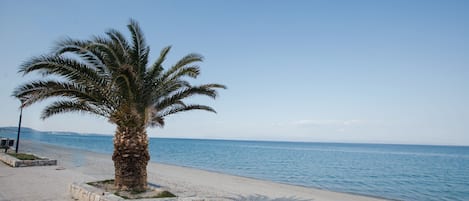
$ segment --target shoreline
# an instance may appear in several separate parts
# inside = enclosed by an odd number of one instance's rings
[[[239,200],[262,201],[276,201],[280,200],[299,201],[313,200],[318,201],[330,201],[337,200],[362,201],[386,200],[383,198],[347,193],[335,192],[322,189],[282,183],[228,174],[214,171],[154,162],[150,161],[147,167],[148,175],[148,182],[154,184],[168,188],[177,195],[191,197],[203,197],[209,200]],[[0,185],[9,187],[0,193],[0,200],[72,200],[68,194],[66,187],[71,183],[114,178],[113,163],[109,154],[101,153],[74,148],[66,148],[45,143],[24,140],[21,145],[20,152],[30,152],[58,160],[58,166],[22,168],[10,168],[0,163]],[[48,187],[41,186],[50,178],[52,183],[48,183]],[[26,193],[17,189],[28,188]],[[47,196],[40,193],[45,192]]]
[[[200,171],[225,175],[236,177],[238,177],[266,182],[278,184],[290,186],[304,188],[308,188],[322,191],[326,191],[334,193],[348,194],[358,196],[373,198],[381,200],[392,201],[400,201],[398,200],[390,199],[388,198],[370,195],[362,194],[351,192],[347,192],[335,191],[323,188],[311,186],[302,185],[290,183],[286,183],[278,181],[275,181],[257,178],[252,177],[226,173],[219,171],[213,170],[209,170],[193,167],[183,165],[179,165],[161,162],[157,162],[151,161],[148,163],[153,163],[162,165],[179,167],[184,168],[192,169]]]

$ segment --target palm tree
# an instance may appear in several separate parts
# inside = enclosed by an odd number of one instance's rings
[[[195,63],[202,61],[202,56],[198,54],[188,54],[167,69],[162,66],[171,47],[166,47],[161,50],[159,57],[153,64],[148,65],[149,48],[146,44],[141,29],[136,21],[131,20],[127,27],[131,34],[131,41],[127,40],[121,32],[112,29],[106,32],[106,37],[95,36],[88,40],[76,40],[68,38],[58,42],[52,53],[32,58],[22,64],[19,71],[25,75],[35,71],[42,75],[42,79],[23,84],[14,90],[13,95],[21,100],[25,107],[52,97],[54,101],[43,110],[41,118],[45,119],[56,114],[68,112],[80,112],[89,113],[105,117],[117,127],[114,138],[114,152],[112,156],[115,168],[115,186],[121,190],[144,191],[147,186],[147,164],[150,158],[148,150],[148,139],[146,131],[146,127],[163,127],[165,123],[165,117],[177,113],[192,110],[203,110],[215,112],[213,108],[203,105],[186,103],[188,97],[200,95],[217,98],[217,89],[225,89],[225,85],[215,84],[191,85],[185,78],[196,78],[200,73],[200,68]]]

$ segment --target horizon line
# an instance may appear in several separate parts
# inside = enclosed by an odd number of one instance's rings
[[[193,137],[173,137],[155,136],[157,137],[152,136],[148,136],[148,138],[170,139],[191,140],[207,140],[230,141],[240,141],[263,142],[281,142],[304,143],[313,143],[346,144],[354,144],[387,145],[397,145],[420,146],[438,146],[461,147],[469,147],[469,144],[425,144],[398,142],[374,141],[341,141],[319,140],[299,140],[277,139],[270,139],[264,138],[266,139],[250,138],[252,139],[246,138],[215,138]],[[49,132],[50,133],[58,132],[59,133],[69,133],[77,135],[81,135],[85,136],[87,135],[102,136],[114,136],[114,134],[92,133],[87,132],[65,131],[40,130],[29,127],[21,127],[23,128],[29,129],[40,132],[45,133]],[[13,128],[17,129],[19,126],[1,126],[0,128]]]

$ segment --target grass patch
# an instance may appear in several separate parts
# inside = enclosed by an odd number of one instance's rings
[[[156,188],[150,188],[145,191],[122,191],[115,188],[113,179],[109,179],[111,180],[107,180],[92,182],[88,182],[87,184],[101,189],[107,192],[109,192],[124,199],[136,199],[157,198],[166,198],[175,197],[177,196],[168,191],[162,189]]]
[[[37,160],[42,159],[36,156],[31,154],[17,153],[8,153],[8,155],[12,156],[20,160]]]

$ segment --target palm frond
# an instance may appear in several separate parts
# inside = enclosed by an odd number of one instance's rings
[[[200,62],[203,61],[203,57],[202,56],[198,54],[193,53],[188,55],[187,55],[177,62],[176,65],[173,66],[165,72],[165,74],[161,77],[169,77],[173,74],[177,72],[182,68],[186,67],[186,65],[196,62]]]
[[[196,62],[202,62],[203,60],[203,56],[199,54],[195,53],[192,53],[185,56],[177,62],[177,63],[173,66],[177,68],[182,67],[188,64],[190,64]]]
[[[107,32],[106,33],[116,46],[117,46],[120,51],[121,55],[125,57],[129,57],[130,50],[131,50],[130,46],[127,41],[123,35],[123,34],[116,30],[112,29]]]
[[[188,81],[182,80],[177,80],[165,81],[157,80],[154,84],[145,89],[145,96],[150,97],[147,101],[147,105],[152,105],[160,100],[161,100],[175,93],[179,90],[190,87],[191,86]]]
[[[108,116],[108,114],[97,107],[96,107],[85,102],[80,101],[76,100],[60,100],[51,104],[44,109],[41,115],[41,119],[45,119],[54,115],[62,113],[73,112],[86,112],[94,114],[101,116]]]
[[[117,46],[116,44],[113,44],[112,40],[107,39],[100,37],[95,36],[90,44],[88,44],[88,48],[93,50],[96,52],[100,52],[104,56],[102,61],[106,64],[110,71],[111,70],[115,69],[123,64],[127,63],[128,59],[117,51],[115,50]]]
[[[162,63],[165,61],[166,57],[166,56],[169,52],[171,48],[171,46],[167,46],[161,50],[159,58],[156,61],[150,68],[148,71],[148,74],[146,80],[152,80],[158,76],[160,75],[160,74],[163,70]]]
[[[35,57],[28,61],[22,64],[19,72],[26,74],[36,71],[39,71],[44,76],[53,74],[74,82],[79,83],[84,83],[89,82],[93,84],[97,87],[106,81],[99,75],[96,70],[89,66],[85,64],[79,62],[73,59],[60,56],[50,55],[45,56]]]
[[[212,89],[215,88],[226,89],[228,88],[224,85],[218,84],[211,83],[213,84],[208,84],[200,85],[201,88],[208,88]]]
[[[215,113],[217,112],[212,108],[208,106],[202,105],[189,105],[185,106],[176,106],[168,110],[164,111],[157,116],[164,117],[177,113],[193,110],[203,110]]]
[[[35,81],[22,85],[16,89],[12,94],[16,97],[25,99],[23,105],[28,106],[34,103],[39,102],[46,99],[56,97],[66,97],[88,102],[90,103],[99,104],[107,103],[107,105],[113,105],[110,102],[99,90],[87,88],[76,83],[72,83],[49,80],[50,81]]]
[[[192,87],[188,88],[182,89],[181,90],[173,94],[168,95],[160,99],[155,103],[155,107],[159,110],[162,110],[170,106],[174,103],[181,101],[186,98],[196,95],[203,95],[215,98],[217,95],[215,90],[205,87]]]
[[[86,49],[85,47],[91,42],[89,41],[76,40],[66,37],[68,38],[65,38],[56,42],[54,49],[53,47],[54,52],[56,55],[60,55],[66,52],[75,52],[79,54],[80,54],[87,50]]]
[[[131,32],[132,40],[133,41],[132,45],[131,55],[134,66],[136,68],[136,72],[137,72],[143,76],[143,74],[145,71],[148,60],[149,47],[147,47],[144,36],[143,35],[138,23],[134,20],[131,19],[129,24],[127,26],[130,32]]]
[[[200,74],[200,70],[199,66],[193,65],[195,66],[189,66],[180,68],[172,74],[170,75],[168,79],[179,79],[179,78],[184,76],[188,76],[192,78],[198,78],[196,77]]]
[[[105,62],[106,54],[100,51],[96,51],[96,48],[90,48],[91,41],[85,41],[75,40],[67,38],[56,43],[55,52],[56,55],[59,56],[66,53],[71,53],[76,55],[89,65],[96,69],[99,74],[103,76],[109,76],[106,67],[104,63]]]

